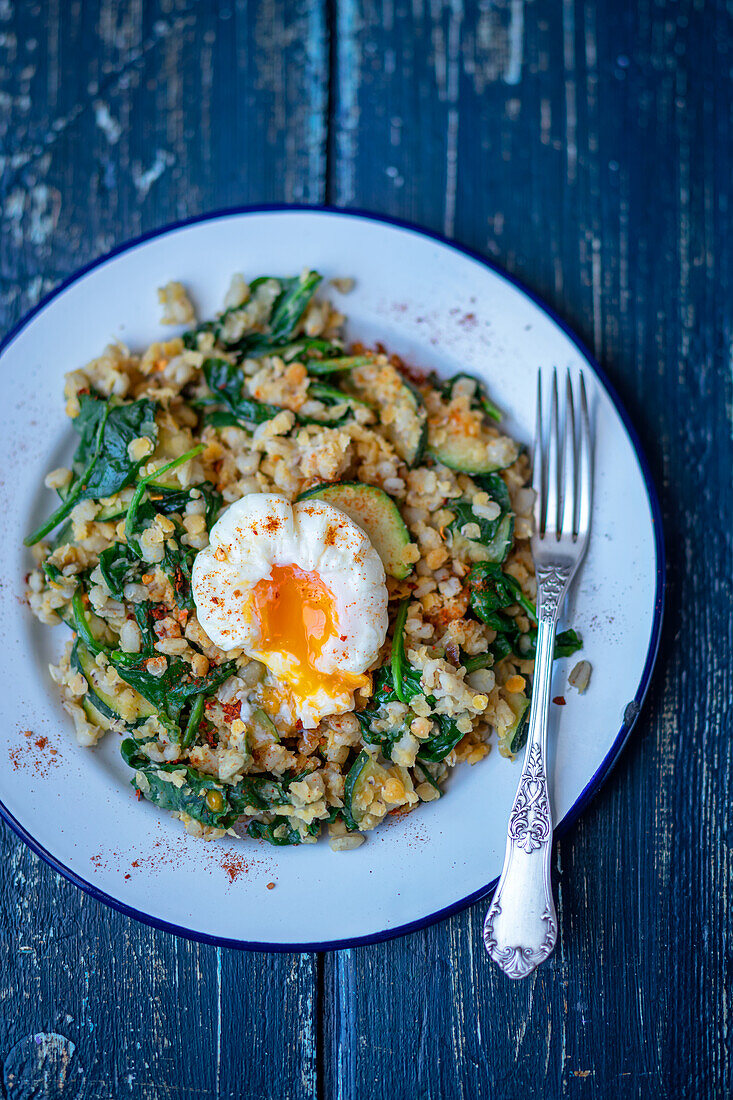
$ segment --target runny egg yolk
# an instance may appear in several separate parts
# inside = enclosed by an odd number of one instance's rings
[[[262,640],[260,657],[266,665],[268,652],[284,654],[293,660],[286,676],[279,670],[279,677],[285,680],[296,697],[307,698],[320,689],[332,695],[367,685],[370,677],[341,671],[330,673],[319,670],[316,666],[326,642],[339,632],[333,595],[317,572],[308,572],[293,564],[273,566],[270,576],[259,581],[251,591],[251,607],[258,621]]]

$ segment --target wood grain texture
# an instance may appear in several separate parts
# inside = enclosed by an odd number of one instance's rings
[[[174,939],[106,910],[57,877],[4,828],[0,869],[0,1055],[4,1096],[103,1100],[179,1096],[277,1100],[374,1098],[448,1100],[580,1097],[707,1100],[732,1094],[731,1009],[731,507],[730,18],[722,0],[382,0],[187,0],[5,0],[0,3],[0,324],[7,328],[61,277],[123,239],[167,221],[232,203],[324,199],[407,217],[481,250],[531,285],[585,338],[607,368],[643,437],[662,495],[670,564],[667,621],[657,676],[631,743],[605,789],[556,852],[560,943],[553,961],[523,985],[510,984],[485,960],[480,935],[484,904],[406,939],[320,957],[240,954]]]
[[[225,204],[281,199],[316,201],[324,199],[327,74],[326,26],[321,6],[308,0],[216,5],[165,0],[158,3],[46,1],[0,5],[0,113],[2,234],[0,238],[0,313],[4,330],[63,276],[126,238],[168,221]],[[3,826],[0,868],[0,1057],[4,1094],[11,1100],[46,1098],[70,1100],[154,1100],[169,1096],[301,1100],[316,1096],[317,978],[315,957],[241,954],[175,939],[111,912],[62,881]]]
[[[430,3],[405,4],[339,3],[331,189],[337,204],[374,207],[445,231],[490,256],[539,292],[583,337],[605,365],[638,426],[662,494],[670,567],[666,629],[657,675],[634,737],[610,782],[556,854],[560,944],[554,959],[524,985],[511,985],[485,960],[480,936],[485,904],[412,937],[328,957],[324,981],[329,1008],[326,1096],[455,1097],[723,1097],[731,1093],[730,996],[731,648],[730,260],[728,207],[731,174],[728,59],[730,24],[722,3],[642,3]]]

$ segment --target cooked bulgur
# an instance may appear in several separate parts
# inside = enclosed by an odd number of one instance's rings
[[[478,763],[496,740],[501,754],[511,757],[524,742],[536,635],[533,610],[535,583],[529,544],[532,503],[527,455],[497,428],[498,412],[477,380],[463,375],[447,381],[411,371],[393,355],[342,344],[343,317],[326,301],[313,296],[321,277],[308,271],[293,279],[233,277],[222,314],[138,354],[117,343],[65,379],[66,411],[81,439],[71,469],[52,470],[45,483],[63,499],[54,516],[27,540],[36,562],[27,585],[32,613],[49,626],[63,620],[73,631],[58,664],[50,668],[81,744],[92,747],[109,729],[124,737],[121,747],[139,793],[178,816],[189,833],[209,839],[231,832],[283,844],[314,842],[326,823],[332,849],[351,850],[389,813],[406,812],[441,796],[449,771],[460,762]],[[291,501],[315,490],[350,491],[362,484],[387,497],[405,534],[391,562],[374,536],[388,574],[390,631],[353,712],[326,717],[314,731],[282,724],[273,705],[271,673],[240,650],[225,652],[212,643],[197,620],[190,584],[191,567],[222,507],[252,493],[277,493]],[[159,291],[166,323],[192,324],[194,310],[180,282]],[[569,631],[559,642],[567,653],[578,645]]]

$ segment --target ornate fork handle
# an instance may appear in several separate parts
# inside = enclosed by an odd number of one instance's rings
[[[572,574],[572,566],[553,562],[537,569],[538,603],[538,638],[527,745],[522,773],[508,824],[506,855],[501,876],[484,925],[484,940],[487,951],[508,976],[515,979],[525,977],[552,953],[557,937],[557,922],[550,877],[553,827],[547,780],[546,758],[547,724],[551,685],[551,673],[557,621],[561,604]]]

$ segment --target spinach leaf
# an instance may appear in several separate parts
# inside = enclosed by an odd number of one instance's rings
[[[140,630],[143,650],[150,654],[157,640],[153,627],[152,604],[148,601],[143,601],[134,605],[134,611],[135,619]]]
[[[294,343],[294,331],[322,278],[316,271],[309,271],[302,276],[274,280],[279,284],[280,292],[273,303],[265,332],[250,331],[233,340],[227,339],[224,334],[224,326],[227,319],[243,307],[237,306],[226,310],[216,320],[203,323],[185,334],[183,338],[185,347],[198,348],[198,335],[207,332],[213,333],[216,341],[229,350],[244,356],[261,356],[278,353]],[[262,276],[250,283],[250,289],[255,295],[258,288],[266,282],[271,281],[272,277]],[[330,352],[332,346],[323,340],[317,342]]]
[[[314,295],[322,277],[318,272],[307,272],[302,276],[277,279],[281,286],[281,293],[275,300],[270,317],[269,331],[260,335],[258,332],[243,338],[244,346],[239,349],[247,352],[258,351],[263,354],[270,350],[274,351],[291,338],[298,322],[302,318],[310,300]],[[265,281],[266,275],[252,282],[252,290]]]
[[[86,499],[100,499],[112,496],[134,481],[145,458],[135,461],[128,455],[128,444],[135,438],[146,437],[155,445],[158,433],[155,417],[157,404],[145,398],[130,404],[123,404],[113,397],[106,400],[86,394],[80,397],[80,412],[72,423],[81,438],[72,462],[74,478],[59,508],[34,532],[24,540],[27,546],[35,544],[67,517],[77,503]]]
[[[214,777],[181,763],[158,764],[152,761],[141,751],[138,742],[131,737],[122,742],[121,751],[126,763],[137,772],[132,783],[149,800],[163,809],[185,812],[204,825],[229,829],[243,814],[264,811],[275,805],[289,805],[283,786],[261,777],[244,777],[235,784],[225,784]],[[165,777],[177,773],[183,778],[183,784],[178,786]]]
[[[429,783],[438,793],[442,797],[443,792],[440,786],[424,763],[422,763],[418,760],[416,760],[415,769],[419,769],[425,781]]]
[[[156,512],[166,515],[177,514],[183,515],[188,505],[194,498],[192,494],[195,489],[206,502],[205,518],[207,529],[211,526],[222,506],[223,498],[210,481],[204,481],[183,489],[173,489],[163,486],[158,486],[153,482],[148,484],[148,496]]]
[[[498,473],[484,475],[477,475],[474,479],[476,483],[500,509],[499,514],[491,521],[475,512],[472,504],[465,501],[452,502],[449,507],[456,514],[448,529],[461,533],[466,524],[473,523],[479,528],[479,534],[470,540],[484,545],[489,562],[499,564],[505,560],[512,546],[514,530],[514,520],[508,488]]]
[[[222,359],[209,359],[204,362],[202,370],[213,396],[198,402],[205,406],[223,404],[225,408],[215,408],[204,411],[204,422],[211,427],[246,426],[263,423],[284,411],[284,407],[270,405],[242,395],[245,376],[240,368]],[[345,421],[350,415],[348,409],[343,415],[329,420],[305,416],[294,412],[296,422],[302,425],[314,424],[335,426]],[[343,402],[348,404],[348,398],[344,395]]]
[[[409,678],[410,666],[406,660],[404,648],[404,630],[410,601],[408,597],[402,601],[399,607],[394,626],[391,662],[392,683],[395,696],[401,702],[406,704],[420,689],[415,690]]]
[[[495,537],[501,518],[501,513],[495,519],[490,520],[475,514],[471,503],[458,501],[450,503],[450,510],[455,513],[455,519],[449,524],[449,529],[463,534],[463,528],[468,524],[476,524],[479,528],[479,535],[471,537],[471,541],[484,543],[488,543]]]
[[[167,668],[161,676],[153,676],[147,669],[148,653],[125,653],[117,649],[109,654],[109,659],[122,679],[134,688],[158,710],[160,719],[180,742],[182,735],[179,722],[184,705],[199,695],[206,697],[213,695],[219,686],[236,672],[236,661],[231,660],[214,667],[203,677],[192,676],[190,665],[181,658],[166,658]]]
[[[324,359],[342,356],[343,350],[340,345],[317,337],[302,336],[297,338],[291,343],[279,346],[277,353],[284,361],[289,362],[301,359],[309,364],[313,361],[317,361],[319,356]]]
[[[571,656],[582,648],[582,639],[574,629],[570,629],[560,632],[556,636],[554,654],[555,659],[567,657]]]
[[[51,584],[60,584],[64,579],[63,575],[58,567],[48,561],[44,561],[41,567],[44,574]]]
[[[562,658],[571,656],[582,648],[582,641],[575,629],[570,629],[556,633],[554,652],[554,659]],[[519,635],[517,643],[517,655],[523,659],[532,659],[536,658],[537,636],[537,630],[533,629],[526,633]]]
[[[495,612],[518,603],[536,623],[536,607],[525,595],[518,581],[511,575],[503,571],[499,563],[483,562],[473,566],[467,578],[467,584],[470,590],[470,605],[476,616],[496,629],[495,621],[491,617]]]
[[[427,740],[423,742],[417,755],[418,759],[425,762],[436,763],[442,761],[452,750],[465,735],[458,728],[454,720],[446,715],[438,714],[433,716],[437,724],[437,732]]]
[[[318,376],[347,371],[359,367],[368,365],[374,362],[373,356],[357,355],[355,356],[340,356],[333,358],[308,359],[305,364],[308,373],[314,376]]]
[[[116,542],[101,553],[99,557],[99,569],[114,599],[124,600],[124,587],[129,583],[138,581],[142,572],[143,564],[128,544]]]
[[[489,648],[496,662],[511,654],[520,659],[532,660],[536,657],[537,635],[536,626],[525,632],[520,632],[514,619],[502,613],[505,608],[518,603],[536,624],[536,606],[524,595],[518,581],[510,575],[502,571],[499,565],[492,563],[479,563],[473,567],[467,578],[467,583],[471,591],[470,604],[475,615],[497,632],[497,637]],[[574,629],[557,633],[553,659],[570,656],[582,648],[582,640]]]
[[[442,387],[442,394],[447,400],[451,399],[455,384],[462,380],[468,380],[475,384],[474,392],[471,398],[471,407],[478,408],[491,419],[497,422],[501,421],[502,417],[501,411],[489,397],[484,383],[476,377],[467,373],[460,373],[444,383]],[[439,384],[437,377],[435,382]]]
[[[182,609],[192,611],[195,605],[193,599],[191,582],[193,563],[196,553],[195,549],[183,546],[180,540],[184,532],[183,527],[177,527],[175,545],[170,539],[166,541],[163,560],[161,564],[176,594],[176,603]]]
[[[498,472],[480,475],[472,475],[475,483],[484,491],[488,493],[489,497],[499,505],[503,511],[511,511],[511,501],[508,487]]]
[[[223,415],[213,412],[205,415],[206,422],[215,426],[240,425],[242,421],[248,424],[259,424],[273,418],[283,410],[279,407],[241,396],[245,376],[240,368],[220,358],[210,358],[205,361],[202,368],[204,376],[215,401],[224,405]]]
[[[530,707],[527,705],[517,725],[513,735],[509,749],[513,756],[517,754],[524,746],[527,741],[529,726]]]
[[[298,829],[293,828],[285,818],[278,818],[268,824],[255,820],[251,821],[247,827],[247,833],[251,838],[264,840],[275,846],[287,846],[298,845],[303,842],[303,838]],[[320,836],[321,822],[317,820],[306,826],[306,832],[312,836]],[[275,835],[275,830],[281,830],[284,825],[286,830],[280,835]]]
[[[146,457],[134,462],[128,454],[128,445],[137,437],[147,437],[154,445],[157,441],[158,433],[155,417],[157,405],[146,397],[130,404],[121,404],[113,397],[107,400],[86,394],[80,397],[80,413],[71,423],[81,438],[72,463],[72,469],[77,478],[84,474],[83,498],[96,499],[112,496],[133,481]],[[100,453],[93,469],[85,473],[90,459],[95,455],[100,425],[102,429]]]

